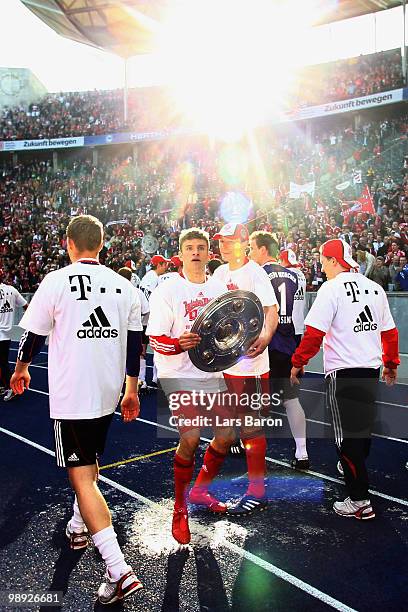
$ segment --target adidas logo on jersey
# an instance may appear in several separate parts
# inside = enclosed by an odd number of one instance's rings
[[[294,300],[304,300],[305,298],[304,290],[303,287],[300,287],[296,293],[295,292]]]
[[[77,337],[81,339],[92,338],[116,338],[118,335],[118,330],[110,327],[111,325],[104,312],[99,305],[90,316],[83,324],[84,329],[78,330]]]
[[[67,460],[73,462],[78,462],[79,460],[79,459],[75,452],[73,453],[69,456]]]
[[[0,309],[0,314],[4,314],[9,312],[13,312],[13,309],[8,301],[6,300],[4,304]]]
[[[379,325],[373,322],[373,316],[367,304],[364,309],[358,316],[356,319],[356,324],[354,327],[354,332],[371,331],[375,331]]]

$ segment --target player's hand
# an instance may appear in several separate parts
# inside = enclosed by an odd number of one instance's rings
[[[382,376],[382,380],[389,386],[394,385],[397,379],[397,369],[394,369],[383,367]]]
[[[139,397],[137,393],[133,392],[125,392],[124,396],[121,403],[121,410],[122,418],[125,423],[130,422],[136,420],[139,415],[140,411],[140,406]]]
[[[303,376],[304,372],[304,367],[297,368],[293,366],[291,370],[290,377],[290,381],[292,386],[295,385],[300,385],[300,377]]]
[[[179,340],[180,347],[181,347],[183,351],[187,351],[191,349],[196,347],[200,342],[201,341],[201,337],[197,334],[189,332],[182,332],[184,333],[180,335]]]
[[[25,389],[28,389],[31,379],[28,369],[20,372],[14,372],[11,378],[10,383],[10,387],[14,393],[19,395],[24,393]]]
[[[246,354],[246,356],[250,358],[254,358],[261,354],[265,349],[268,345],[268,343],[265,337],[261,334],[257,339],[249,348]]]

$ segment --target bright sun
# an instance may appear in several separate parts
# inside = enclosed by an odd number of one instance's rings
[[[302,43],[319,7],[317,1],[295,0],[279,4],[266,0],[183,0],[172,4],[172,8],[157,36],[158,60],[162,66],[176,106],[186,117],[192,127],[216,137],[227,139],[239,138],[244,132],[269,119],[278,118],[285,104],[285,100],[297,69],[302,62]]]

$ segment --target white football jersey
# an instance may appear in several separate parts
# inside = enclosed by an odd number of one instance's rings
[[[143,326],[147,326],[150,311],[149,304],[148,300],[145,294],[140,288],[141,287],[137,287],[136,291],[137,290],[141,304],[141,318],[142,324]]]
[[[19,292],[17,289],[10,285],[0,283],[0,341],[11,339],[11,333],[14,320],[14,316],[16,308],[25,306],[27,302]]]
[[[149,300],[151,292],[157,287],[159,281],[159,277],[154,270],[149,270],[143,277],[140,283],[139,287],[145,294]]]
[[[182,333],[190,330],[201,310],[214,298],[227,292],[226,286],[221,282],[211,277],[204,283],[194,283],[178,274],[177,276],[159,285],[152,293],[149,301],[150,309],[149,321],[146,332],[147,335],[158,336],[166,335],[172,338],[179,338]],[[222,373],[214,373],[201,371],[193,365],[187,351],[174,355],[164,355],[155,351],[154,357],[159,379],[173,379],[175,391],[179,380],[180,382],[179,390],[188,390],[197,388],[197,382],[203,383],[203,388],[210,390],[210,381],[222,379]],[[220,389],[219,381],[214,389]],[[207,380],[208,385],[204,385]]]
[[[231,271],[228,264],[221,265],[214,272],[213,277],[227,285],[229,290],[233,290],[240,289],[252,292],[259,298],[263,307],[274,306],[279,306],[272,286],[268,276],[264,269],[253,261],[249,259],[241,268]],[[269,371],[269,362],[268,347],[262,354],[254,358],[243,358],[234,366],[225,371],[226,373],[236,376],[259,376]]]
[[[38,335],[49,336],[49,357],[48,364],[50,415],[52,419],[94,419],[113,413],[118,403],[125,375],[127,338],[127,330],[142,331],[141,308],[138,292],[129,281],[96,261],[86,259],[47,274],[41,283],[20,323],[21,327]]]
[[[393,329],[395,325],[389,306],[386,294],[381,286],[359,273],[351,272],[344,272],[323,284],[317,293],[316,298],[305,320],[305,324],[326,332],[323,343],[324,359],[324,370],[327,375],[335,370],[350,368],[377,368],[381,366],[382,358],[381,332]]]
[[[304,312],[305,306],[306,284],[306,279],[304,274],[299,268],[293,267],[289,267],[288,269],[297,275],[298,281],[298,289],[294,297],[294,302],[292,315],[292,319],[295,330],[295,335],[302,335],[304,331],[304,323],[305,317]]]
[[[179,275],[179,273],[177,272],[166,272],[158,277],[158,284],[160,284],[165,281],[173,278],[177,275]]]

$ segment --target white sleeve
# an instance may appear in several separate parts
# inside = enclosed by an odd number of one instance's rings
[[[278,308],[278,302],[273,288],[269,278],[266,272],[262,267],[258,266],[259,269],[254,268],[254,292],[261,301],[262,306],[267,307],[276,305]]]
[[[331,326],[334,318],[337,312],[338,303],[337,302],[337,296],[334,286],[329,282],[325,282],[320,288],[317,293],[316,298],[310,310],[305,319],[305,324],[313,327],[325,333],[327,333]]]
[[[141,318],[141,301],[139,295],[139,293],[135,287],[131,286],[132,290],[131,306],[128,319],[128,331],[142,331],[143,329]]]
[[[52,288],[53,284],[52,273],[46,276],[40,284],[20,322],[19,326],[38,335],[47,336],[52,330],[54,323],[54,312],[56,292]]]
[[[15,291],[16,306],[21,307],[25,306],[27,303],[27,302],[23,296],[16,290]]]
[[[149,320],[146,331],[146,335],[158,336],[165,335],[171,337],[171,332],[174,320],[174,315],[171,301],[171,297],[165,290],[166,282],[155,289],[151,294],[149,302],[150,311]]]
[[[381,294],[383,303],[382,312],[381,331],[387,331],[396,327],[395,322],[391,313],[389,303],[385,292],[382,288]]]
[[[143,291],[138,288],[138,292],[141,304],[141,313],[143,317],[149,313],[149,303]]]

